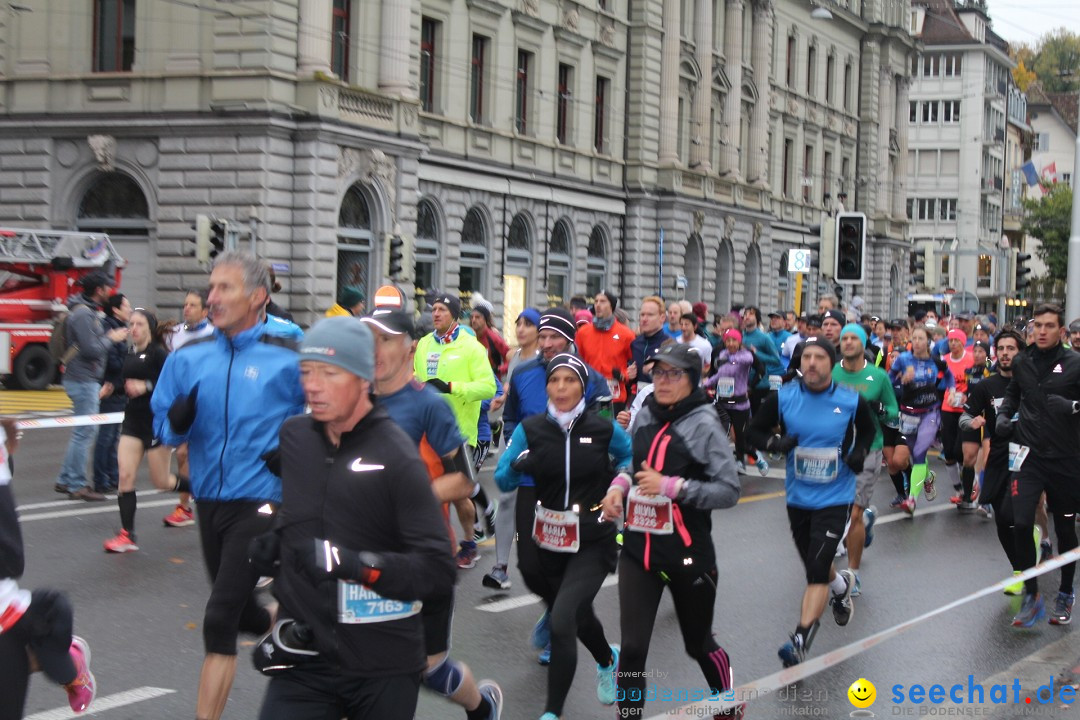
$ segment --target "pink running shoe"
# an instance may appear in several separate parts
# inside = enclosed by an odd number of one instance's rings
[[[70,683],[63,686],[68,695],[69,705],[74,713],[84,713],[96,698],[96,681],[89,668],[91,655],[90,649],[86,641],[78,636],[73,636],[69,652],[76,669],[76,678]]]

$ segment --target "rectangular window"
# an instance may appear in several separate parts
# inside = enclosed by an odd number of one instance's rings
[[[567,144],[569,136],[571,111],[570,106],[573,69],[569,65],[560,63],[558,67],[557,88],[557,96],[556,139],[561,144]]]
[[[919,55],[913,54],[911,58],[911,75],[916,77],[919,73]],[[913,22],[914,20],[915,13],[913,10]]]
[[[845,65],[844,73],[843,96],[843,105],[844,109],[849,111],[851,110],[852,84],[852,65],[849,63]]]
[[[823,154],[822,170],[821,175],[822,181],[821,185],[822,189],[822,193],[826,193],[831,192],[832,166],[832,158],[833,156],[831,152],[826,151]]]
[[[597,75],[594,116],[594,149],[599,153],[607,153],[606,138],[607,107],[610,81],[606,78]]]
[[[420,98],[423,110],[427,112],[433,112],[435,103],[437,35],[439,23],[429,18],[422,18],[420,65]]]
[[[786,68],[786,85],[790,88],[794,88],[795,78],[795,64],[796,38],[789,35],[787,43]]]
[[[834,101],[835,67],[835,56],[831,54],[827,58],[826,64],[825,89],[825,97],[826,103],[831,105]]]
[[[334,0],[332,14],[331,43],[331,71],[343,81],[348,82],[349,68],[349,36],[351,0]]]
[[[785,139],[784,144],[782,172],[782,187],[783,195],[786,199],[792,197],[792,184],[791,180],[793,160],[792,158],[793,152],[793,141],[790,139]]]
[[[813,97],[816,92],[816,47],[812,46],[808,49],[807,68],[807,73],[806,92],[808,96]]]
[[[954,198],[944,198],[938,200],[939,219],[945,221],[956,221],[956,208],[957,200]]]
[[[922,123],[937,123],[938,117],[939,103],[936,101],[929,101],[922,104]]]
[[[94,72],[127,72],[132,70],[135,51],[135,0],[95,0],[94,9]]]
[[[529,76],[533,54],[520,49],[517,54],[516,85],[515,112],[515,129],[518,134],[526,134],[529,129],[528,115],[530,108],[529,95],[530,91]]]
[[[813,147],[807,144],[804,148],[804,153],[801,182],[802,186],[802,197],[804,203],[811,203],[811,192],[813,185],[812,169],[813,167]]]
[[[1049,136],[1049,132],[1038,132],[1035,138],[1034,149],[1039,152],[1046,152],[1050,150]]]
[[[918,116],[918,101],[909,101],[909,123],[914,124],[917,122]]]
[[[479,124],[486,120],[485,105],[485,61],[489,39],[475,33],[472,37],[472,46],[470,88],[470,119],[475,123]]]
[[[924,199],[917,199],[918,207],[918,220],[934,220],[935,203],[935,199]]]
[[[942,104],[942,118],[945,123],[960,123],[960,101],[944,101]]]
[[[906,216],[908,220],[914,220],[914,199],[908,198],[906,202]]]
[[[850,179],[850,169],[851,161],[849,157],[845,157],[842,159],[841,178],[838,190],[840,192],[844,192]]]

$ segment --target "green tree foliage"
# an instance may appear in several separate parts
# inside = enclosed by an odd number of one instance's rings
[[[1029,62],[1025,61],[1025,66],[1034,72],[1043,89],[1049,92],[1072,92],[1080,90],[1080,34],[1070,32],[1064,26],[1042,37],[1039,41],[1034,58]]]
[[[1045,194],[1038,200],[1025,199],[1023,203],[1026,214],[1022,229],[1027,234],[1040,240],[1040,247],[1035,251],[1039,258],[1048,267],[1048,277],[1055,279],[1064,280],[1067,274],[1068,244],[1071,227],[1071,211],[1073,196],[1072,190],[1065,182],[1041,185]]]

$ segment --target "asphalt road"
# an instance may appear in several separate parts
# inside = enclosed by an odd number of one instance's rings
[[[137,523],[141,552],[119,556],[104,554],[101,543],[119,529],[115,502],[87,503],[67,500],[51,491],[69,431],[28,431],[16,459],[16,484],[27,554],[26,587],[54,586],[69,593],[76,607],[76,631],[90,641],[99,690],[98,708],[88,718],[191,718],[202,656],[201,623],[208,587],[194,528],[166,529],[160,520],[172,507],[172,498],[151,493],[144,470]],[[1018,603],[995,593],[917,625],[907,633],[750,704],[746,717],[847,717],[853,710],[846,689],[861,676],[876,684],[877,698],[871,709],[879,717],[947,713],[948,705],[914,704],[905,695],[912,684],[987,683],[1022,678],[1020,704],[958,708],[971,715],[1069,717],[1076,711],[1022,701],[1048,680],[1042,673],[1080,655],[1069,628],[1041,625],[1024,632],[1007,627]],[[865,554],[862,571],[863,597],[857,599],[854,618],[846,628],[836,627],[827,611],[813,648],[813,658],[910,619],[1003,578],[1009,571],[991,522],[947,508],[948,487],[934,503],[921,503],[914,520],[886,508],[893,491],[883,475],[875,491],[875,503],[882,509],[874,544]],[[714,624],[717,639],[731,655],[738,684],[779,671],[776,651],[795,625],[805,581],[789,534],[778,467],[767,478],[744,476],[742,502],[735,508],[714,513],[714,533],[721,575]],[[547,671],[537,664],[527,638],[540,609],[513,571],[514,587],[506,593],[484,589],[479,581],[494,557],[494,547],[483,547],[479,567],[459,573],[453,655],[471,666],[478,677],[492,677],[502,685],[507,701],[503,720],[529,720],[542,714]],[[699,688],[701,674],[683,652],[672,607],[667,598],[661,605],[647,668],[660,689]],[[251,637],[241,647],[240,670],[224,717],[256,718],[266,682],[248,662]],[[600,706],[595,697],[593,664],[583,649],[564,718],[612,718],[615,711]],[[26,714],[36,720],[67,718],[65,695],[38,675],[32,686]],[[612,641],[618,642],[617,587],[602,588],[595,605]],[[417,718],[463,718],[463,711],[423,692]],[[681,701],[648,704],[645,717],[680,715]],[[904,703],[891,702],[894,685],[905,685]],[[490,488],[492,457],[482,479]],[[1043,589],[1056,591],[1056,571]]]

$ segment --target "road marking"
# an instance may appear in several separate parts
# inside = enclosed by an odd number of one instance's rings
[[[500,600],[476,606],[477,610],[493,613],[503,612],[535,604],[541,602],[541,598],[534,594],[528,594],[522,596]],[[610,587],[618,584],[618,577],[615,575],[610,575],[602,582],[602,587]]]
[[[116,512],[116,507],[111,503],[107,503],[103,506],[89,507],[67,511],[50,512],[28,515],[20,515],[19,520],[23,523],[36,520],[42,520]],[[139,504],[139,508],[162,507],[175,505],[178,501],[171,498],[163,500],[144,502]]]
[[[786,496],[786,492],[782,491],[778,491],[776,492],[766,493],[739,498],[738,504],[743,504],[757,501],[773,499]]]
[[[954,505],[950,504],[946,504],[917,510],[914,518],[903,512],[888,515],[875,521],[875,527],[885,524],[907,520],[916,519],[921,516],[950,511],[959,514]]]
[[[21,513],[30,510],[43,509],[53,507],[69,507],[74,508],[79,506],[72,504],[76,502],[69,499],[60,500],[37,503],[33,503],[17,506],[16,511]],[[163,491],[157,490],[136,491],[137,497],[147,497],[162,494]]]
[[[145,686],[95,699],[88,713],[95,716],[101,712],[122,707],[146,700],[150,700],[177,692],[177,690]],[[23,720],[66,720],[80,716],[68,708],[59,708],[54,710],[45,711],[28,716]]]

